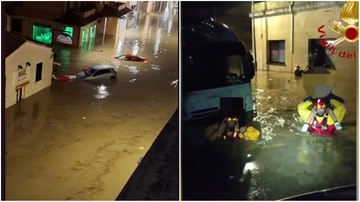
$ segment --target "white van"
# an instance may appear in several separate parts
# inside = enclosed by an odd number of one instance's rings
[[[180,85],[182,86],[182,121],[189,121],[211,117],[227,111],[236,111],[236,115],[243,124],[251,123],[256,114],[251,84],[251,80],[255,74],[254,59],[244,45],[226,25],[217,23],[210,19],[209,20],[195,21],[182,27],[182,73],[182,81]]]

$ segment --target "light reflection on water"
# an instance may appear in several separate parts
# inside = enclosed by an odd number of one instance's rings
[[[139,51],[139,41],[137,40],[135,40],[134,43],[132,50],[132,54],[137,55]]]
[[[264,144],[255,144],[251,142],[225,142],[220,139],[202,145],[202,139],[197,140],[191,139],[204,130],[211,122],[200,126],[194,125],[183,125],[185,133],[189,138],[188,142],[200,142],[196,146],[188,146],[183,152],[190,150],[186,157],[197,166],[192,165],[184,169],[188,170],[184,182],[188,181],[187,186],[195,186],[191,188],[194,192],[187,190],[189,196],[192,194],[197,197],[196,189],[199,185],[192,179],[201,178],[203,182],[202,189],[212,190],[217,197],[227,199],[236,199],[259,200],[263,199],[272,200],[317,190],[355,183],[356,167],[356,126],[347,123],[355,120],[355,116],[348,116],[356,113],[355,92],[348,92],[355,83],[341,82],[341,85],[335,87],[336,92],[345,100],[348,112],[344,122],[344,129],[337,137],[329,139],[299,136],[302,123],[295,107],[307,96],[300,82],[294,79],[292,74],[284,74],[276,72],[257,72],[257,76],[252,81],[253,92],[255,97],[258,115],[255,120],[261,124],[261,131],[263,138],[267,140]],[[254,161],[249,163],[241,156],[250,153]],[[194,171],[198,167],[207,169],[210,174],[202,174],[201,169]],[[225,180],[235,182],[230,185],[218,181]],[[250,172],[248,181],[243,180],[246,172]],[[224,158],[229,158],[225,162],[228,166],[220,164]],[[240,163],[242,169],[233,169]],[[211,178],[222,179],[213,182]],[[217,186],[219,190],[213,190],[213,186]],[[251,149],[243,149],[251,146]],[[202,160],[208,156],[208,160]],[[199,161],[202,163],[194,163]]]
[[[115,42],[116,46],[115,55],[117,56],[121,54],[122,53],[125,39],[126,31],[126,23],[121,19],[119,19],[118,24],[116,38]]]
[[[158,54],[161,41],[161,29],[159,29],[157,30],[156,41],[154,47],[154,55],[157,55]]]
[[[254,120],[261,123],[262,136],[266,140],[271,140],[277,136],[281,137],[289,137],[293,135],[300,135],[301,121],[296,109],[298,104],[307,96],[302,86],[302,81],[295,80],[291,74],[262,72],[258,72],[258,74],[252,83],[253,89],[253,93],[256,99],[256,107],[259,115]],[[352,105],[350,93],[346,93],[340,96],[347,100],[346,104]],[[349,107],[348,112],[349,115],[355,113],[353,109]],[[335,86],[335,90],[339,89],[341,93],[342,86]],[[350,116],[346,121],[351,119]]]
[[[102,85],[100,86],[95,88],[97,91],[97,95],[96,93],[95,97],[100,100],[103,99],[104,99],[110,96],[110,93],[109,93],[104,85]]]
[[[142,34],[141,41],[140,51],[143,52],[145,49],[147,45],[149,36],[150,36],[149,27],[150,29],[150,23],[152,16],[153,15],[147,15],[146,17],[144,26]]]
[[[268,140],[267,144],[269,149],[265,149],[267,146],[261,148],[267,151],[260,152],[257,160],[262,162],[260,173],[252,172],[251,187],[248,193],[248,200],[270,199],[276,196],[281,196],[285,197],[294,194],[298,194],[322,188],[329,188],[336,184],[345,185],[352,181],[350,177],[354,171],[348,163],[339,160],[340,153],[344,152],[345,148],[338,145],[329,147],[323,145],[334,145],[330,140],[320,139],[312,139],[308,137],[300,137],[295,135],[301,135],[300,130],[302,123],[296,109],[297,105],[307,96],[301,85],[301,82],[294,80],[292,74],[285,74],[258,72],[257,78],[253,82],[253,89],[257,104],[258,116],[254,119],[261,123],[261,132],[264,139]],[[294,180],[293,185],[289,184],[289,188],[277,194],[270,194],[272,190],[280,188],[281,183],[279,179]],[[329,180],[322,177],[336,175],[335,173],[342,173],[344,180],[339,180],[334,177],[329,177]],[[352,136],[355,135],[342,130],[341,136]],[[353,161],[354,153],[348,156],[348,162]],[[332,170],[323,171],[325,165],[334,169]],[[351,100],[351,97],[344,95],[340,95],[346,100]],[[270,166],[276,164],[278,165],[270,170],[265,166]],[[352,107],[347,110],[353,110],[354,103],[347,103]],[[309,187],[302,189],[296,186],[299,185]],[[345,174],[344,169],[349,171],[350,174]],[[310,174],[314,177],[305,177]],[[286,155],[281,153],[286,151]],[[293,191],[291,187],[295,188]]]
[[[129,69],[130,73],[135,75],[139,74],[140,70],[140,68],[136,66],[132,65],[133,66],[125,65],[125,67],[127,67]]]
[[[162,18],[163,21],[167,21],[169,17],[169,10],[168,5],[165,9],[163,16],[163,20]]]
[[[176,88],[178,85],[178,79],[177,79],[171,82],[172,87],[173,86]]]
[[[171,17],[168,22],[168,26],[167,31],[168,36],[170,36],[171,31],[173,22],[173,18]]]
[[[144,23],[137,26],[142,32],[137,33],[133,30],[127,30],[120,26],[118,29],[118,33],[115,38],[114,55],[118,56],[122,54],[129,53],[150,59],[148,63],[144,63],[129,61],[121,61],[114,58],[111,63],[119,70],[119,75],[123,70],[128,71],[131,75],[128,82],[133,83],[138,79],[141,72],[148,74],[154,72],[160,72],[164,68],[155,60],[160,57],[160,54],[164,55],[168,50],[167,46],[171,38],[171,34],[174,18],[177,18],[172,15],[172,10],[166,7],[161,15],[154,13],[145,16]],[[177,83],[174,83],[174,77],[169,80],[169,84],[174,87],[177,88]],[[152,48],[153,52],[148,50],[150,45]],[[152,33],[152,30],[156,30],[157,31]]]
[[[147,54],[149,53],[143,53],[150,42],[151,44],[152,30],[156,30],[155,42],[153,40],[153,53],[156,59],[159,55],[167,51],[162,44],[168,44],[168,40],[170,39],[171,32],[173,25],[174,16],[170,15],[171,8],[170,10],[167,6],[162,16],[157,14],[152,14],[146,15],[144,26],[143,24],[141,39],[139,40],[135,39],[133,35],[137,34],[132,32],[126,35],[126,29],[120,26],[119,26],[118,31],[119,29],[116,39],[115,51],[115,55],[118,55],[126,53],[131,53],[135,55],[142,54],[140,53]],[[163,32],[167,32],[166,36],[165,38]],[[174,13],[176,14],[176,10]],[[122,23],[118,24],[121,25]]]
[[[152,64],[151,65],[151,69],[155,71],[160,71],[162,67],[160,65]]]
[[[117,43],[115,54],[115,56],[119,56],[122,52],[123,47],[125,38],[125,34],[120,34],[118,38]]]

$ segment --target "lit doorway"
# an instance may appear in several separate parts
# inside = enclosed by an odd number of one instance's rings
[[[92,24],[90,30],[90,40],[95,39],[96,35],[96,24]]]
[[[84,43],[88,42],[89,38],[89,29],[88,28],[84,28],[82,32],[82,43]]]

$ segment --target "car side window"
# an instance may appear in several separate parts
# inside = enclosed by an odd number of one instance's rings
[[[136,57],[132,57],[132,59],[130,60],[136,61],[139,59]]]
[[[103,69],[105,70],[100,70],[96,72],[93,76],[98,76],[104,74],[110,73],[111,71],[107,69]]]

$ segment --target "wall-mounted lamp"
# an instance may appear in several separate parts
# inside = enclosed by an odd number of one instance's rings
[[[23,68],[20,64],[18,67],[18,70],[22,70]]]
[[[28,62],[26,62],[26,67],[30,66],[32,65]]]

